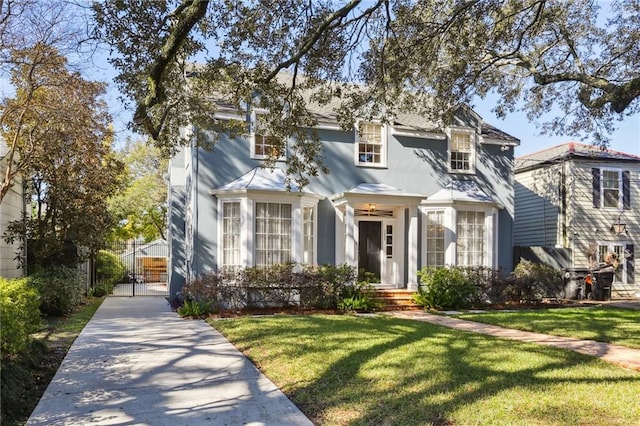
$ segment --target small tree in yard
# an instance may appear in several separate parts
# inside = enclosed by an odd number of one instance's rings
[[[28,242],[29,264],[44,266],[54,264],[76,265],[81,259],[81,253],[72,247],[84,247],[86,255],[97,250],[113,222],[106,208],[106,198],[119,188],[123,166],[114,156],[111,148],[112,133],[109,127],[110,117],[106,111],[106,105],[100,99],[105,90],[103,84],[86,81],[79,74],[68,71],[66,59],[50,46],[39,44],[32,47],[13,50],[12,60],[16,64],[11,71],[11,81],[15,89],[15,96],[2,99],[0,110],[2,124],[1,135],[8,143],[7,168],[0,193],[0,202],[13,177],[19,172],[28,182],[28,193],[32,201],[32,214],[10,225],[4,238],[11,242],[19,240]]]

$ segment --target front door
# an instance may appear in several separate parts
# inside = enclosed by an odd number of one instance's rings
[[[380,282],[381,250],[381,235],[382,223],[379,221],[360,221],[359,226],[358,269],[363,269],[367,272],[371,273],[376,277],[376,282]]]

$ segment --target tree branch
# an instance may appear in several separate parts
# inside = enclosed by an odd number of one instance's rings
[[[134,122],[144,128],[154,140],[158,139],[164,122],[164,118],[154,123],[148,112],[149,109],[165,100],[165,94],[163,88],[162,80],[169,65],[188,37],[190,32],[197,23],[205,16],[209,0],[184,0],[184,3],[173,12],[178,18],[174,28],[172,29],[147,77],[148,89],[148,94],[144,100],[138,103],[134,116]]]

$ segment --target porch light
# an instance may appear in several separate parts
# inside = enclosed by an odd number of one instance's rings
[[[368,206],[368,211],[371,213],[375,212],[376,208],[376,204],[374,203],[369,203]]]
[[[615,221],[611,228],[611,229],[616,235],[620,235],[626,232],[626,224],[621,222],[621,217],[619,216],[616,223]]]

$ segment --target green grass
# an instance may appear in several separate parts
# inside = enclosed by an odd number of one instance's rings
[[[564,308],[537,310],[529,310],[505,312],[497,311],[482,313],[467,313],[456,315],[457,318],[501,326],[520,330],[537,332],[546,334],[607,342],[640,349],[640,310],[600,307],[579,307],[577,308]]]
[[[230,320],[210,320],[212,325],[249,357],[314,423],[324,425],[475,425],[509,425],[514,424],[543,425],[640,424],[640,373],[610,365],[595,358],[553,348],[498,339],[424,323],[388,317],[316,316],[279,316],[263,318],[248,317]]]

